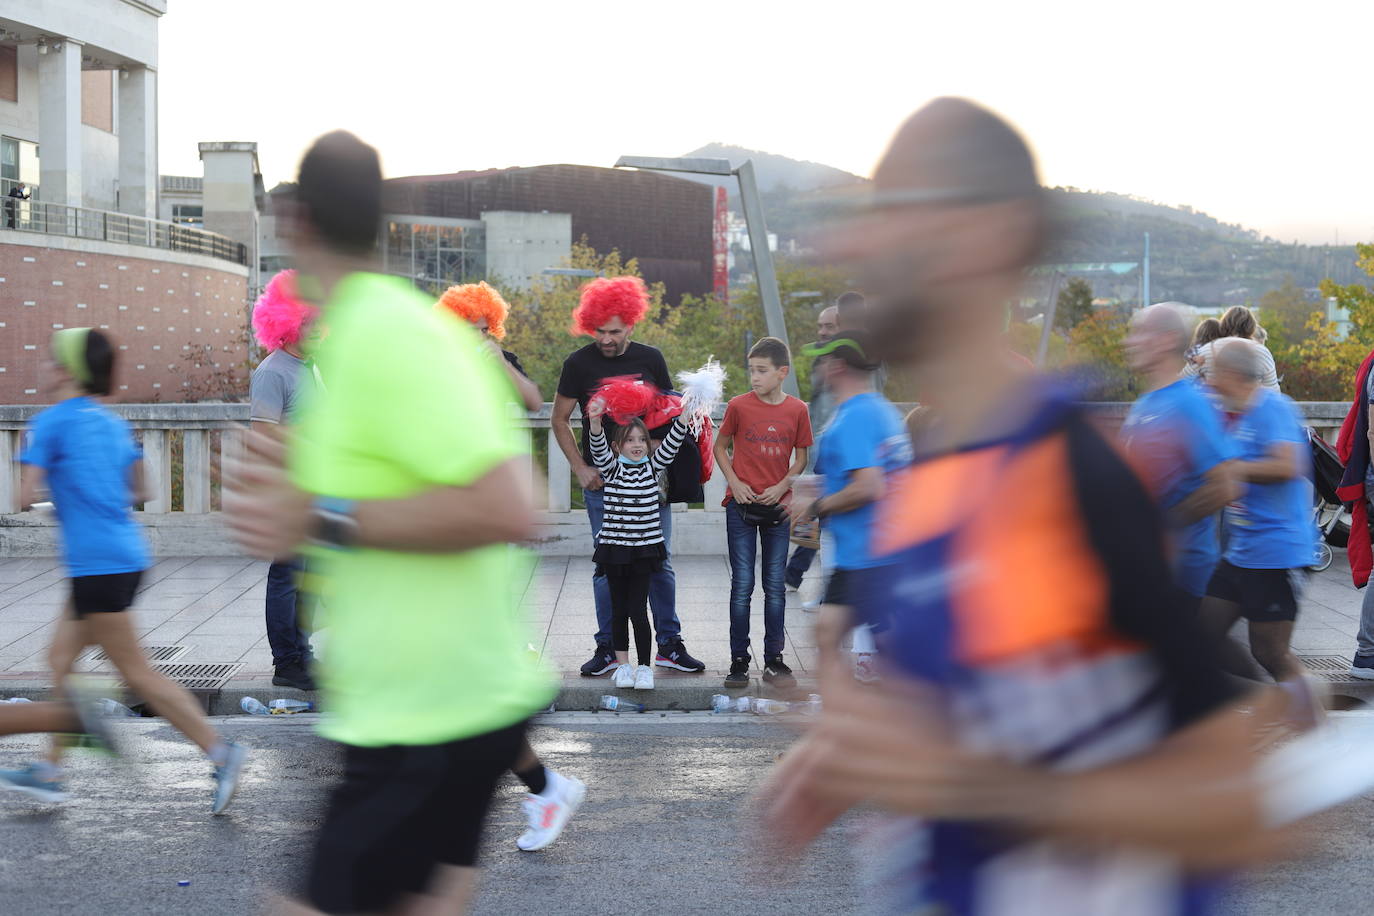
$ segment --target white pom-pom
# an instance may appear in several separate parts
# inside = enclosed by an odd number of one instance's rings
[[[677,377],[682,395],[682,408],[684,422],[694,436],[699,435],[706,421],[722,400],[726,370],[712,356],[701,369],[678,373]]]

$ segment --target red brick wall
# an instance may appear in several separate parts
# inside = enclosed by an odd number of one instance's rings
[[[94,327],[110,335],[118,350],[113,399],[131,402],[170,402],[229,397],[247,382],[247,278],[233,272],[144,258],[80,252],[18,244],[0,244],[0,404],[45,403],[39,380],[40,361],[46,354],[52,331],[60,327]]]

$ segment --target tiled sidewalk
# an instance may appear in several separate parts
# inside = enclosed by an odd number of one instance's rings
[[[134,610],[138,632],[144,645],[186,645],[188,649],[178,662],[241,662],[243,678],[259,678],[271,672],[271,658],[264,631],[263,604],[267,564],[233,556],[165,559],[149,571]],[[4,559],[0,561],[0,677],[10,681],[46,677],[46,646],[67,591],[58,559]],[[527,583],[524,602],[532,643],[559,672],[572,676],[592,652],[595,623],[590,582],[592,563],[587,558],[542,557]],[[683,556],[672,559],[677,575],[677,606],[688,650],[707,663],[709,672],[723,673],[729,665],[728,628],[729,569],[725,557]],[[1344,555],[1339,551],[1332,568],[1312,579],[1296,629],[1293,648],[1300,654],[1352,656],[1362,595],[1351,586]],[[787,660],[799,674],[805,674],[815,661],[810,615],[801,609],[801,599],[820,590],[814,570],[800,593],[787,593]],[[755,589],[751,626],[757,668],[763,635],[761,589]]]
[[[148,646],[187,645],[177,662],[242,662],[242,677],[260,677],[271,672],[271,657],[264,631],[265,563],[234,557],[171,558],[158,563],[146,576],[133,612],[141,641]],[[0,676],[8,680],[45,677],[47,644],[67,591],[58,559],[0,559]],[[530,627],[529,640],[559,672],[575,675],[594,647],[595,618],[590,585],[591,559],[552,557],[541,559],[527,583],[524,604]],[[672,559],[677,575],[677,606],[688,650],[708,664],[708,670],[724,672],[729,666],[728,629],[729,568],[725,557],[683,556]],[[814,656],[809,614],[803,611],[798,593],[788,593],[788,661],[799,674],[805,673]],[[762,588],[754,595],[752,628],[756,666],[762,662]],[[802,595],[811,595],[820,585],[813,576],[803,587]]]

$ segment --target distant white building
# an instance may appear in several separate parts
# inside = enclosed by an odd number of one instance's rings
[[[1348,308],[1339,306],[1337,297],[1326,297],[1325,302],[1325,310],[1328,323],[1334,324],[1339,338],[1344,339],[1349,335],[1351,328],[1351,320]]]
[[[20,180],[29,186],[35,199],[46,202],[155,217],[157,191],[157,110],[158,20],[166,11],[166,0],[6,0],[0,7],[0,197]]]

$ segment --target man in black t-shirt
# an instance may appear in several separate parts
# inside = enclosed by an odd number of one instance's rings
[[[594,341],[572,353],[563,364],[551,418],[555,437],[581,487],[594,538],[600,528],[604,511],[601,477],[591,458],[587,432],[586,406],[589,399],[608,377],[635,376],[665,391],[673,387],[663,354],[655,348],[630,341],[634,326],[647,313],[648,297],[643,282],[634,276],[596,279],[583,288],[579,305],[573,312],[574,329],[592,337]],[[705,664],[689,655],[680,636],[681,626],[675,610],[675,577],[669,557],[651,579],[649,596],[658,646],[655,665],[690,672],[704,672]],[[593,586],[598,628],[594,656],[580,668],[583,676],[600,676],[617,665],[611,646],[611,604],[605,576],[593,576]],[[671,552],[671,506],[663,505],[660,515],[665,542]],[[583,438],[579,449],[572,429],[571,418],[574,405],[582,412]],[[613,436],[615,425],[603,417],[608,438]]]

